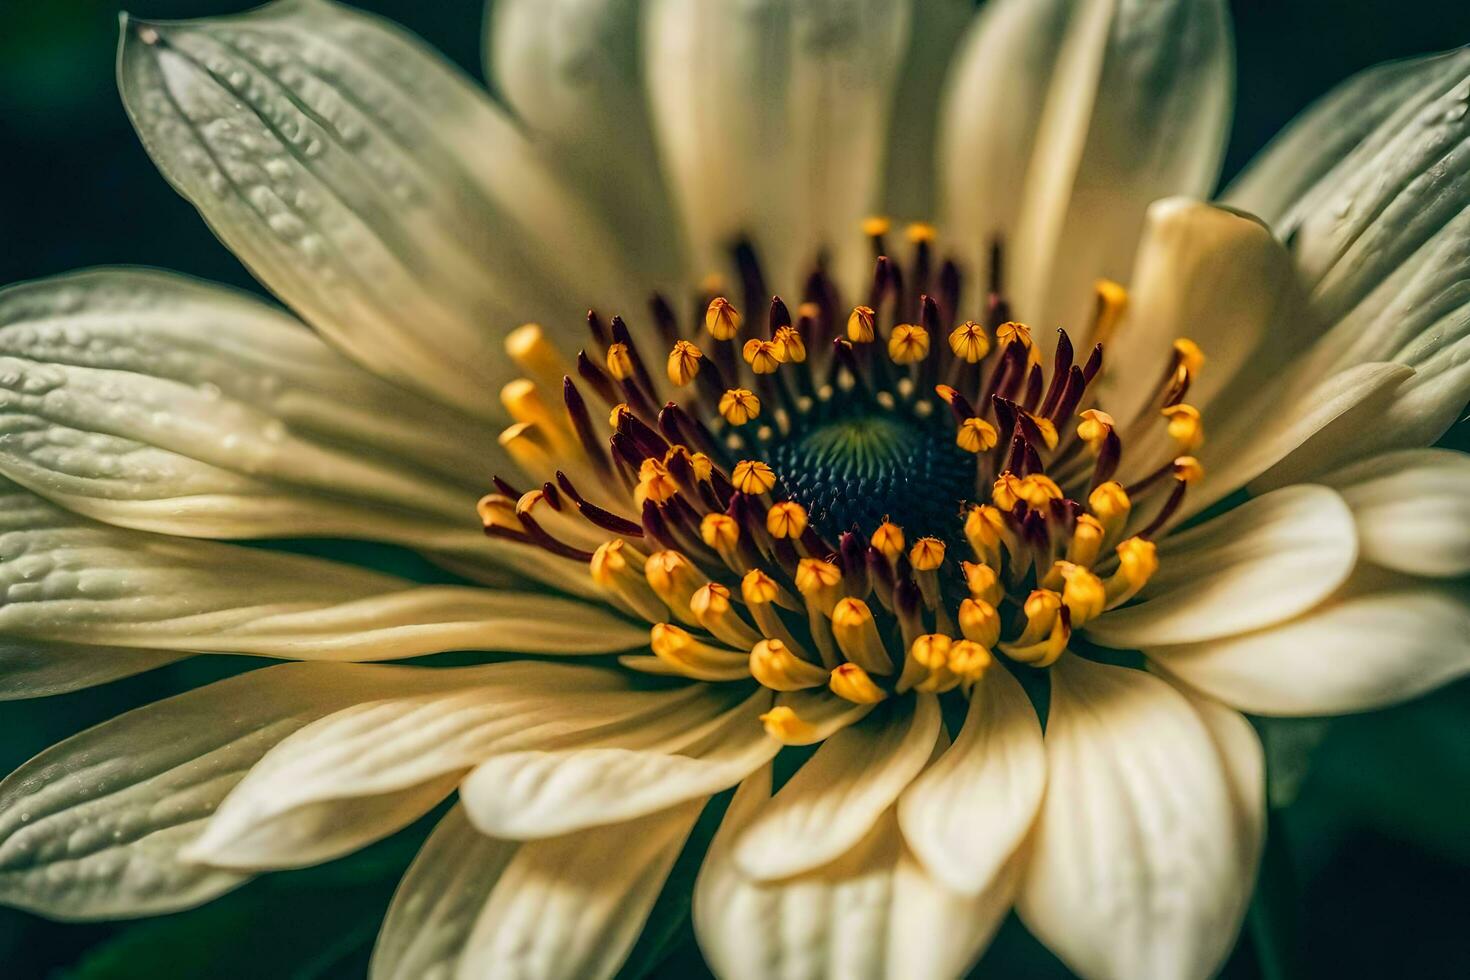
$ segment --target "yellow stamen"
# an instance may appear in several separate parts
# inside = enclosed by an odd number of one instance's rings
[[[912,222],[905,229],[906,236],[911,243],[931,242],[935,239],[937,232],[933,225],[925,222]]]
[[[998,443],[998,434],[994,426],[986,420],[976,417],[966,419],[959,425],[956,436],[956,444],[962,449],[971,453],[978,453],[990,450]]]
[[[1063,561],[1055,563],[1064,583],[1062,595],[1064,605],[1069,609],[1071,627],[1076,628],[1095,618],[1103,612],[1106,604],[1106,592],[1102,580],[1088,570],[1070,562]]]
[[[902,529],[897,525],[885,520],[874,532],[869,543],[882,554],[891,560],[895,559],[903,552],[905,545],[905,539]]]
[[[942,634],[925,634],[916,638],[910,648],[903,672],[898,683],[898,690],[902,692],[911,688],[922,693],[942,693],[957,686],[960,679],[949,670],[949,654],[953,644],[952,638]]]
[[[951,332],[948,339],[954,355],[971,364],[978,363],[987,355],[991,347],[991,341],[982,325],[974,321],[966,321]]]
[[[717,296],[708,303],[705,316],[705,328],[716,340],[725,341],[731,340],[738,334],[742,320],[740,313],[725,297]]]
[[[1179,452],[1194,452],[1203,442],[1204,435],[1200,412],[1192,406],[1183,403],[1163,408],[1161,413],[1168,419],[1167,430],[1168,434],[1175,442]]]
[[[1111,338],[1126,309],[1128,301],[1128,291],[1117,282],[1106,279],[1098,279],[1094,285],[1096,301],[1093,326],[1089,340],[1090,344],[1107,343]]]
[[[558,349],[548,340],[542,327],[535,323],[526,323],[507,334],[504,347],[507,353],[520,370],[531,376],[548,391],[560,391],[563,377],[576,375],[571,365]]]
[[[965,580],[968,593],[973,598],[993,604],[1000,602],[1005,591],[995,568],[988,564],[964,561],[960,564]]]
[[[614,430],[618,429],[622,420],[624,415],[631,415],[631,410],[626,403],[619,403],[614,405],[609,414],[609,427]]]
[[[770,737],[786,745],[803,745],[810,744],[820,738],[822,730],[800,718],[792,708],[784,705],[778,705],[759,716],[766,732]]]
[[[701,482],[708,482],[711,478],[713,470],[713,463],[704,452],[695,452],[689,455],[689,459],[694,477]]]
[[[518,422],[504,429],[499,435],[498,442],[507,452],[515,463],[523,472],[540,480],[551,479],[559,466],[559,455],[539,427],[529,422]]]
[[[718,404],[718,410],[723,418],[732,425],[739,426],[759,416],[761,407],[760,399],[750,390],[742,388],[736,388],[725,391]]]
[[[862,600],[854,598],[843,598],[832,609],[831,622],[834,636],[844,656],[850,661],[873,673],[888,674],[892,672],[893,665],[877,627],[870,607]]]
[[[1088,507],[1092,514],[1101,524],[1105,532],[1104,539],[1115,538],[1127,521],[1131,510],[1131,500],[1122,485],[1115,481],[1107,481],[1096,487],[1088,497]]]
[[[773,505],[767,512],[766,528],[774,539],[799,539],[807,526],[807,515],[805,509],[799,504],[790,500]]]
[[[930,338],[927,330],[916,324],[898,324],[893,330],[888,342],[888,351],[890,359],[896,364],[907,364],[916,363],[926,358],[930,348]]]
[[[992,489],[992,501],[996,507],[1005,512],[1013,511],[1021,499],[1021,479],[1008,471],[1001,474],[994,482]]]
[[[1015,490],[1016,495],[1027,503],[1032,510],[1041,510],[1048,507],[1051,501],[1063,499],[1064,495],[1059,486],[1047,476],[1038,473],[1029,475],[1021,480]]]
[[[968,640],[987,648],[992,648],[998,642],[1001,628],[1001,622],[998,612],[992,603],[983,599],[971,597],[963,600],[959,608],[959,623],[962,635]]]
[[[543,433],[560,454],[569,454],[576,451],[572,438],[572,434],[563,423],[564,416],[552,412],[536,384],[529,379],[519,378],[511,381],[502,387],[500,394],[501,401],[508,413],[515,421],[534,425]]]
[[[1172,471],[1175,479],[1190,485],[1198,482],[1204,475],[1204,468],[1194,456],[1179,456],[1173,462]]]
[[[1192,379],[1197,376],[1205,360],[1205,356],[1197,344],[1188,338],[1178,338],[1173,345],[1177,363],[1184,368],[1188,378]]]
[[[934,537],[925,537],[918,540],[911,549],[909,554],[910,560],[914,568],[919,571],[929,571],[939,568],[942,564],[945,556],[946,548],[943,542]]]
[[[1049,590],[1035,590],[1023,606],[1028,623],[1017,641],[1001,644],[999,648],[1013,659],[1039,667],[1048,666],[1056,661],[1065,650],[1071,631],[1066,617],[1060,615],[1063,605],[1060,595]]]
[[[807,357],[807,352],[803,341],[799,333],[794,327],[786,326],[778,329],[773,340],[779,350],[779,358],[782,362],[803,363]]]
[[[868,672],[857,664],[849,662],[840,665],[831,672],[829,679],[829,688],[835,695],[849,701],[860,704],[875,704],[885,699],[888,695],[872,679]]]
[[[879,215],[874,215],[863,219],[860,225],[861,230],[864,235],[871,238],[881,237],[889,232],[891,228],[891,222],[889,218]]]
[[[761,639],[760,635],[746,624],[735,611],[731,602],[731,591],[723,585],[711,582],[700,587],[690,600],[690,609],[698,623],[721,641],[733,647],[748,649]]]
[[[676,341],[667,361],[667,374],[671,383],[678,387],[682,387],[690,383],[698,373],[703,353],[696,345],[684,340]]]
[[[645,502],[664,503],[678,493],[678,485],[665,465],[657,459],[647,458],[640,465],[638,482],[634,492],[634,500],[640,510]]]
[[[606,364],[609,374],[615,379],[620,381],[629,379],[634,372],[631,356],[626,344],[620,342],[609,345],[606,357]]]
[[[1129,600],[1143,588],[1158,568],[1157,547],[1150,541],[1137,537],[1132,537],[1120,543],[1115,550],[1120,563],[1118,568],[1105,584],[1106,596],[1106,608],[1112,608]]]
[[[976,557],[989,566],[998,567],[1001,555],[1001,546],[1006,530],[1005,519],[1002,512],[998,507],[990,505],[975,505],[968,510],[964,527],[965,536]]]
[[[815,558],[804,558],[798,562],[795,583],[799,592],[820,612],[829,616],[842,594],[842,571],[834,564]]]
[[[739,541],[739,524],[734,518],[722,513],[709,513],[702,518],[700,531],[701,537],[705,544],[720,551],[734,547]]]
[[[986,647],[977,642],[968,639],[955,642],[949,652],[948,669],[959,678],[963,687],[967,692],[994,665],[994,658]]]
[[[875,325],[876,315],[874,310],[870,307],[861,305],[854,308],[848,318],[846,332],[848,340],[853,343],[871,343],[875,337]]]
[[[1067,553],[1067,560],[1082,567],[1091,567],[1095,562],[1100,552],[1105,535],[1105,530],[1101,522],[1094,516],[1087,514],[1078,515]]]
[[[645,563],[644,574],[649,585],[675,616],[685,622],[697,623],[692,611],[691,601],[696,591],[707,582],[706,577],[700,572],[679,552],[664,550],[650,555]]]
[[[650,630],[650,645],[655,655],[676,673],[695,679],[710,681],[738,680],[750,676],[748,655],[711,646],[696,639],[680,627],[666,623],[657,623]]]
[[[741,584],[742,596],[748,606],[764,606],[782,601],[784,591],[776,581],[761,569],[753,569],[744,576]]]
[[[732,483],[738,491],[751,495],[760,495],[768,492],[775,486],[776,478],[775,473],[767,463],[757,460],[744,460],[737,462],[732,472]]]
[[[593,581],[611,595],[619,599],[629,608],[648,621],[657,621],[665,616],[665,605],[652,590],[642,573],[643,558],[621,539],[613,539],[598,546],[589,564]]]
[[[762,686],[781,691],[791,691],[820,686],[827,682],[828,674],[826,670],[796,656],[778,639],[762,639],[752,647],[749,658],[749,671]]]
[[[1101,452],[1108,436],[1115,427],[1115,420],[1110,414],[1096,409],[1088,409],[1079,414],[1081,419],[1077,427],[1077,434],[1088,446],[1094,455]]]
[[[776,342],[752,338],[746,342],[742,350],[742,356],[756,374],[770,374],[775,372],[784,360],[785,351]]]

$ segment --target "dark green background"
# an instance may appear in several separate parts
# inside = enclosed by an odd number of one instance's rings
[[[1276,887],[1288,907],[1277,923],[1288,938],[1287,966],[1299,977],[1399,976],[1409,978],[1470,978],[1470,829],[1470,683],[1462,683],[1414,704],[1331,723],[1295,803],[1277,815],[1277,839],[1288,843],[1294,881]],[[118,0],[0,0],[0,284],[106,262],[155,265],[255,289],[247,274],[155,172],[124,118],[112,79]],[[421,824],[353,859],[311,870],[267,877],[201,910],[132,924],[62,925],[0,908],[0,979],[57,976],[102,978],[359,977],[392,886],[426,829]],[[1226,167],[1231,175],[1306,103],[1340,79],[1375,62],[1470,42],[1470,4],[1455,0],[1235,0],[1239,66],[1238,107]],[[134,705],[239,669],[220,658],[205,658],[96,690],[41,701],[0,703],[0,773],[61,738]],[[405,24],[478,75],[480,6],[472,0],[366,0],[359,4]],[[991,976],[1064,977],[1066,972],[1011,921],[980,971]],[[252,4],[225,0],[135,0],[128,9],[142,17],[187,17],[245,9]],[[1260,977],[1263,963],[1247,937],[1226,968],[1230,977]],[[687,941],[663,971],[681,977],[698,969]],[[329,553],[382,561],[383,554],[348,545],[326,545]],[[1316,727],[1308,722],[1271,733],[1309,743]],[[1463,424],[1446,441],[1465,449],[1470,439]]]

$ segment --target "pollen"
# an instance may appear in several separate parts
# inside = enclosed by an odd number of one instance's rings
[[[949,338],[950,347],[955,356],[969,364],[975,364],[984,359],[991,349],[990,337],[986,334],[984,327],[974,321],[966,321],[950,333]]]
[[[928,332],[922,326],[915,324],[900,324],[894,328],[888,343],[888,352],[891,360],[897,364],[910,364],[919,362],[928,355],[930,348],[930,340]]]
[[[727,422],[734,426],[741,426],[760,415],[761,407],[760,399],[751,390],[740,388],[726,390],[719,400],[718,411]]]
[[[867,306],[858,306],[853,308],[847,320],[846,331],[847,339],[854,344],[861,343],[865,344],[873,342],[875,338],[875,325],[876,315],[874,310]]]
[[[676,342],[667,360],[667,375],[671,383],[677,387],[682,387],[689,384],[699,372],[700,364],[703,354],[698,347],[687,341],[680,340]]]
[[[974,453],[984,452],[994,448],[998,441],[998,434],[994,426],[982,418],[974,417],[964,420],[959,426],[956,436],[956,444],[967,452]]]
[[[1167,433],[1174,440],[1179,451],[1186,453],[1191,453],[1200,447],[1204,439],[1203,429],[1200,412],[1191,405],[1181,403],[1175,405],[1167,406],[1160,411],[1167,420]]]
[[[874,704],[886,699],[888,694],[874,682],[871,676],[861,667],[854,663],[849,662],[840,665],[831,672],[829,679],[830,690],[839,697],[858,704]]]
[[[624,381],[632,377],[634,372],[634,368],[628,346],[622,343],[615,343],[609,346],[605,359],[608,372],[615,380]]]
[[[934,537],[925,537],[918,540],[910,551],[909,557],[914,569],[922,571],[930,571],[938,568],[943,564],[946,551],[945,543]]]
[[[767,530],[774,539],[795,539],[801,537],[807,526],[807,515],[805,509],[799,504],[788,500],[774,505],[767,511],[766,522]]]
[[[736,489],[743,493],[754,495],[760,495],[771,491],[776,482],[776,476],[770,465],[758,460],[743,460],[736,464],[732,473],[732,480]]]
[[[756,375],[774,374],[785,359],[785,348],[776,342],[752,338],[746,342],[742,350],[742,357]]]

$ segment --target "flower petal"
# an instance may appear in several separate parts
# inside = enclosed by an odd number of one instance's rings
[[[46,696],[66,693],[155,669],[184,658],[188,654],[0,637],[0,701]]]
[[[462,806],[456,805],[444,816],[424,844],[398,886],[374,948],[369,973],[370,980],[447,980],[452,976],[478,914],[520,845],[486,836],[471,826]]]
[[[1321,482],[1338,490],[1352,511],[1357,527],[1361,558],[1390,569],[1414,575],[1445,578],[1470,574],[1470,457],[1456,451],[1427,449],[1392,452],[1346,467],[1323,477]]]
[[[747,779],[738,790],[701,868],[694,894],[694,923],[702,952],[718,975],[736,980],[761,980],[768,977],[904,978],[913,980],[949,978],[965,974],[1005,916],[1019,875],[1015,861],[1002,870],[990,888],[975,897],[952,892],[929,875],[923,864],[906,851],[892,809],[882,816],[850,851],[822,868],[780,881],[755,881],[744,875],[733,853],[746,827],[769,803],[771,779],[768,768]]]
[[[301,659],[389,659],[457,649],[563,653],[609,652],[646,643],[646,634],[601,607],[552,597],[455,586],[417,586],[401,579],[315,558],[205,541],[172,538],[98,524],[0,482],[0,632],[14,637],[171,650],[250,653]]]
[[[719,717],[731,706],[732,697],[723,690],[692,686],[660,691],[636,691],[627,675],[607,669],[523,661],[439,672],[454,676],[454,686],[445,691],[357,704],[306,727],[276,747],[230,795],[190,851],[190,859],[225,867],[285,867],[311,863],[337,838],[330,823],[317,824],[316,817],[348,803],[382,801],[417,794],[443,796],[467,770],[498,752],[606,743],[645,744],[658,726],[699,726]]]
[[[440,671],[352,665],[292,664],[256,670],[131,711],[46,750],[0,783],[0,901],[58,919],[116,918],[167,912],[199,904],[241,884],[245,875],[181,862],[177,853],[197,835],[219,802],[271,746],[307,722],[357,701],[443,683]]]
[[[684,721],[665,740],[640,749],[617,746],[500,752],[473,769],[459,790],[472,822],[483,832],[507,839],[541,839],[637,818],[696,797],[707,798],[734,785],[774,757],[782,745],[765,734],[757,716],[771,704],[770,691],[761,690],[723,714],[714,730],[690,729]],[[668,728],[664,719],[650,719],[648,727]]]
[[[1240,839],[1235,778],[1222,761],[1222,745],[1189,701],[1163,681],[1140,671],[1093,663],[1069,655],[1052,672],[1052,700],[1045,739],[1049,766],[1046,798],[1018,900],[1018,911],[1029,929],[1075,971],[1087,977],[1160,978],[1212,976],[1233,943],[1252,883],[1256,842]]]
[[[485,60],[487,73],[525,126],[540,151],[567,179],[568,185],[584,189],[619,234],[619,244],[640,274],[640,285],[683,285],[677,226],[672,205],[660,174],[649,111],[640,78],[640,4],[631,0],[491,0],[487,10]]]
[[[1090,0],[1073,6],[1055,65],[1022,193],[1023,200],[1011,265],[1016,271],[1015,294],[1018,313],[1034,323],[1083,325],[1093,307],[1093,283],[1099,276],[1127,282],[1148,203],[1174,193],[1203,198],[1213,187],[1222,161],[1233,94],[1233,47],[1225,4],[1219,0],[1171,0],[1142,4]]]
[[[226,537],[333,535],[384,539],[421,547],[437,538],[466,548],[482,537],[472,506],[482,488],[472,475],[505,461],[485,425],[381,382],[346,360],[291,318],[248,296],[165,273],[104,268],[16,286],[0,292],[0,471],[69,508],[111,523],[191,536]]]
[[[1021,845],[1037,814],[1045,784],[1045,757],[1040,723],[1020,684],[999,664],[974,688],[965,722],[955,743],[902,794],[897,811],[907,844],[931,875],[955,891],[974,895],[989,887]]]
[[[734,859],[744,875],[760,880],[778,879],[814,869],[844,854],[866,835],[883,812],[888,809],[929,760],[942,724],[936,699],[925,695],[887,707],[831,736],[748,825],[734,844]]]
[[[1294,207],[1367,137],[1388,118],[1401,112],[1407,104],[1422,99],[1425,81],[1447,67],[1453,54],[1408,59],[1377,65],[1350,78],[1306,108],[1232,182],[1223,197],[1224,203],[1257,215],[1287,235],[1303,217]]]
[[[791,0],[751,5],[715,0],[650,0],[646,14],[645,73],[663,162],[673,187],[698,271],[726,271],[730,243],[745,235],[754,241],[767,274],[769,292],[792,292],[822,246],[829,247],[845,285],[854,286],[870,261],[866,244],[856,232],[861,219],[877,202],[893,87],[908,43],[909,4],[884,0],[846,0],[822,4]]]
[[[522,844],[496,881],[470,935],[455,974],[463,980],[491,976],[581,979],[611,978],[627,958],[680,851],[706,801],[697,799],[634,821]]]
[[[1074,4],[1066,0],[992,0],[974,16],[957,53],[944,95],[938,158],[946,241],[952,241],[967,270],[986,270],[990,245],[995,239],[1012,244],[1023,199],[1018,189],[1023,187],[1042,114]]]
[[[321,0],[283,0],[244,15],[192,22],[126,23],[117,65],[124,103],[146,147],[170,182],[197,206],[223,241],[268,285],[330,339],[375,372],[475,414],[496,414],[483,392],[508,379],[511,366],[497,339],[524,319],[569,323],[595,299],[620,303],[627,278],[610,263],[619,253],[551,177],[516,128],[469,82],[415,39],[382,21]],[[562,278],[567,269],[578,270],[574,287]]]
[[[1204,643],[1146,648],[1145,653],[1160,670],[1219,700],[1257,715],[1331,715],[1372,709],[1407,700],[1470,673],[1470,591],[1461,583],[1436,583],[1403,578],[1357,582],[1338,597],[1289,622],[1251,633]]]
[[[883,172],[885,182],[882,213],[926,221],[937,215],[935,179],[940,138],[945,129],[941,97],[967,27],[976,14],[969,0],[919,0],[913,2],[907,52],[894,89]]]
[[[1107,344],[1106,357],[1114,367],[1102,374],[1100,396],[1109,413],[1124,423],[1136,418],[1155,394],[1157,382],[1172,366],[1174,340],[1185,336],[1200,346],[1207,356],[1207,366],[1190,385],[1189,402],[1205,411],[1210,424],[1209,404],[1251,360],[1268,336],[1268,327],[1292,323],[1291,336],[1308,332],[1299,328],[1304,299],[1290,254],[1260,222],[1241,214],[1182,198],[1169,198],[1149,206],[1124,318]],[[1278,328],[1271,333],[1268,357],[1273,367],[1293,352]],[[1127,455],[1142,458],[1151,469],[1169,448],[1160,445],[1157,452],[1130,442]]]
[[[1319,486],[1295,486],[1250,501],[1198,527],[1167,537],[1159,546],[1159,569],[1136,604],[1109,612],[1085,628],[1090,638],[1107,645],[1127,648],[1201,641],[1241,633],[1282,621],[1307,610],[1336,590],[1351,573],[1358,553],[1352,513],[1335,492]]]

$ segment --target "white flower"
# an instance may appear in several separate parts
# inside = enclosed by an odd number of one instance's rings
[[[1230,28],[1218,0],[994,0],[970,25],[967,2],[870,0],[498,0],[488,54],[503,109],[396,28],[320,0],[284,0],[239,18],[125,26],[118,76],[127,108],[157,164],[242,260],[308,325],[251,298],[157,272],[99,269],[0,292],[0,584],[0,691],[13,698],[76,689],[205,652],[289,659],[129,713],[52,748],[0,784],[0,900],[61,919],[137,916],[197,905],[262,872],[332,859],[401,828],[456,791],[460,796],[403,880],[374,954],[374,976],[611,976],[624,961],[706,801],[738,783],[694,889],[694,922],[708,963],[723,977],[951,976],[967,970],[1013,903],[1030,930],[1085,977],[1206,977],[1233,946],[1262,845],[1262,751],[1243,715],[1344,713],[1407,698],[1470,670],[1470,460],[1429,446],[1470,396],[1470,50],[1390,65],[1353,79],[1310,110],[1212,207],[1232,89]],[[479,585],[421,585],[321,560],[207,539],[355,537],[410,546]],[[366,665],[450,650],[591,656],[581,665],[522,658],[466,667]],[[787,742],[818,747],[774,794],[771,762]],[[900,235],[874,211],[920,221]]]

